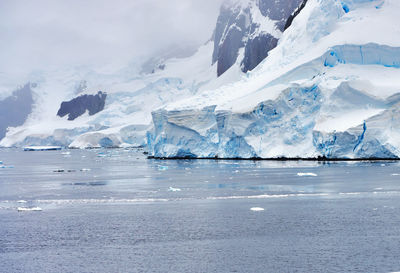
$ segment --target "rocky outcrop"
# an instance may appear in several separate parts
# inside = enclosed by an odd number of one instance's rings
[[[6,134],[8,127],[14,127],[22,125],[26,120],[28,116],[32,111],[33,99],[32,95],[31,84],[29,83],[21,88],[13,92],[12,95],[6,98],[0,102],[0,139],[4,138]]]
[[[212,60],[213,64],[217,63],[217,74],[220,76],[238,61],[240,49],[244,48],[244,55],[241,61],[241,68],[244,73],[253,69],[263,60],[267,57],[270,50],[276,47],[281,34],[286,28],[288,19],[294,20],[297,11],[304,7],[306,1],[300,0],[260,0],[258,1],[250,0],[246,2],[240,1],[232,5],[225,4],[221,8],[214,33],[214,50]]]
[[[66,102],[62,102],[60,108],[57,113],[58,116],[63,117],[68,115],[68,120],[73,120],[82,115],[87,111],[89,115],[94,115],[104,109],[107,94],[100,91],[95,95],[82,95],[71,100]]]

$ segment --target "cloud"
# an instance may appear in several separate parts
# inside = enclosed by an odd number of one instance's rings
[[[130,60],[143,60],[166,48],[176,45],[196,47],[210,38],[213,30],[222,0],[133,0],[56,0],[0,0],[0,74],[5,75],[11,73],[25,73],[33,70],[61,68],[65,66],[85,65],[98,66],[112,63],[119,64],[126,63]]]

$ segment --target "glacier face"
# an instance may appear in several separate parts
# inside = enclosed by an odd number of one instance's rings
[[[400,101],[393,104],[388,100],[379,100],[360,91],[352,88],[345,82],[336,88],[333,93],[325,92],[317,85],[310,86],[296,85],[283,91],[277,99],[260,102],[251,112],[239,113],[225,110],[215,111],[215,106],[194,110],[171,111],[161,110],[153,112],[154,131],[148,134],[149,151],[154,157],[243,158],[314,158],[318,157],[331,158],[396,158],[400,156]],[[357,126],[341,131],[321,131],[316,128],[317,121],[328,114],[337,117],[342,112],[348,112],[351,120],[352,109],[372,109],[378,109],[379,114],[370,117]]]
[[[396,158],[400,157],[400,125],[399,121],[400,93],[400,58],[400,40],[391,34],[400,32],[400,28],[393,24],[396,20],[396,12],[400,11],[400,3],[393,1],[354,0],[344,1],[329,0],[325,1],[309,0],[304,8],[294,20],[291,27],[283,34],[280,44],[270,52],[271,56],[246,79],[230,86],[211,91],[153,112],[154,130],[148,133],[149,154],[159,157],[270,158]],[[372,31],[367,34],[359,34],[360,26]],[[385,32],[376,31],[385,26]]]

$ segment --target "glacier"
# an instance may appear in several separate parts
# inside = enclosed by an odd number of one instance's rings
[[[130,64],[116,71],[96,70],[86,67],[66,67],[54,70],[36,71],[16,84],[15,91],[29,86],[29,112],[23,111],[23,120],[16,122],[0,122],[0,147],[51,146],[82,148],[146,147],[150,156],[160,158],[290,158],[352,159],[367,158],[400,158],[400,38],[400,26],[396,23],[400,8],[399,0],[230,0],[223,4],[211,39],[189,57],[155,58],[142,69]],[[13,98],[12,92],[1,94],[0,100]],[[14,86],[9,82],[0,82],[1,91],[6,87]]]
[[[400,29],[396,24],[396,11],[400,11],[400,3],[392,0],[381,1],[365,0],[341,1],[329,0],[325,1],[309,0],[282,37],[276,48],[270,51],[270,55],[247,77],[233,84],[214,90],[205,91],[191,98],[176,102],[152,113],[154,128],[147,134],[150,156],[165,158],[318,158],[332,159],[400,158],[400,125],[399,121],[400,97],[400,40],[394,36]],[[371,31],[361,32],[360,27]]]
[[[22,123],[8,123],[4,125],[4,137],[0,136],[0,147],[17,147],[29,145],[57,145],[74,148],[144,146],[146,142],[146,132],[151,123],[151,112],[176,100],[190,97],[203,90],[212,90],[239,80],[248,71],[252,70],[267,56],[269,51],[275,47],[289,16],[300,4],[303,0],[270,1],[241,0],[239,1],[227,1],[222,5],[212,38],[190,56],[169,55],[155,56],[150,60],[144,62],[142,68],[128,60],[126,66],[115,70],[102,68],[94,69],[88,66],[70,67],[35,71],[28,75],[22,77],[16,85],[29,81],[35,84],[33,92],[33,107],[28,116]],[[1,90],[13,85],[13,80],[6,81],[2,78],[0,85]]]

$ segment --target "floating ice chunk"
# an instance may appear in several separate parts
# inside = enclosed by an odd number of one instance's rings
[[[30,208],[26,207],[19,207],[16,209],[20,212],[27,211],[42,211],[42,208],[38,207],[28,207]]]
[[[24,149],[22,150],[27,151],[49,151],[60,150],[63,148],[60,146],[27,146],[22,148]]]
[[[4,164],[3,163],[3,161],[0,161],[0,165]]]
[[[27,201],[25,200],[18,200],[17,203],[27,203]]]
[[[182,189],[178,188],[169,187],[168,191],[175,192],[177,192],[182,191],[180,190]]]
[[[83,168],[79,171],[84,172],[88,172],[92,170],[88,168],[87,168]]]
[[[260,211],[264,211],[264,208],[258,207],[253,207],[249,209],[252,211],[256,211],[256,212]]]
[[[63,152],[60,154],[65,155],[70,155],[72,153],[69,151],[65,151],[67,152]]]
[[[309,172],[310,173],[297,173],[297,176],[306,177],[304,176],[315,177],[317,176],[317,174]]]
[[[0,168],[4,169],[7,168],[14,168],[14,166],[10,165],[11,166],[1,165]]]
[[[168,166],[159,166],[159,170],[162,171],[168,170]]]
[[[400,174],[398,173],[393,173],[392,176],[400,176]]]

